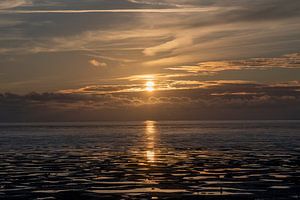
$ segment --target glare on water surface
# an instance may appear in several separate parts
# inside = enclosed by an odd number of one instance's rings
[[[147,145],[146,158],[148,162],[154,162],[155,160],[155,141],[156,129],[155,122],[153,121],[146,121],[145,124],[145,134]]]

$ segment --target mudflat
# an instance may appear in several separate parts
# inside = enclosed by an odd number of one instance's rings
[[[300,199],[300,121],[188,121],[166,122],[145,121],[147,122],[110,122],[78,123],[46,123],[0,124],[0,199],[38,199],[42,200],[67,199]]]

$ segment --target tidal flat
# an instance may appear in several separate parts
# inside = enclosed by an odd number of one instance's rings
[[[300,121],[178,121],[174,122],[164,121],[146,121],[144,122],[107,122],[73,123],[26,123],[0,124],[0,199],[37,199],[41,200],[68,199],[300,199]]]

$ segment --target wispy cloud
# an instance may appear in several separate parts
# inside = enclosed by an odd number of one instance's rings
[[[165,69],[175,71],[182,71],[191,73],[206,74],[212,74],[224,71],[233,70],[257,69],[262,70],[276,68],[300,68],[300,53],[294,53],[290,54],[284,55],[280,57],[266,58],[256,58],[241,60],[235,60],[217,61],[201,62],[194,66],[186,66],[170,67]]]
[[[134,84],[120,85],[116,84],[112,85],[106,84],[103,84],[99,85],[94,85],[86,86],[81,88],[73,89],[60,90],[59,93],[68,94],[80,94],[99,95],[111,94],[126,93],[132,93],[141,92],[145,90],[144,86],[141,84]]]
[[[173,2],[161,0],[159,1],[140,0],[128,0],[128,1],[136,4],[149,5],[156,6],[160,6],[177,7],[188,7],[187,2],[185,2],[182,4],[179,3],[181,2],[174,2],[173,0]]]
[[[144,75],[128,77],[134,84],[130,83],[124,84],[112,84],[114,85],[106,84],[101,84],[91,85],[75,89],[68,89],[59,91],[60,93],[69,94],[85,94],[94,95],[117,94],[130,94],[135,95],[147,92],[146,89],[145,83],[150,80],[155,81],[155,93],[159,93],[163,92],[174,91],[186,90],[186,91],[198,89],[206,89],[228,85],[248,85],[256,84],[256,82],[247,81],[241,80],[226,80],[210,81],[174,80],[169,78],[176,78],[176,76],[171,77],[163,74],[159,75]],[[156,80],[157,77],[162,77],[166,79]]]
[[[255,1],[215,0],[211,1],[179,0],[121,0],[119,4],[114,1],[84,0],[76,0],[72,4],[67,0],[2,0],[0,4],[0,28],[0,56],[1,72],[6,74],[6,82],[1,81],[1,90],[18,91],[26,92],[33,89],[42,91],[37,87],[48,86],[49,91],[103,83],[111,85],[121,83],[125,85],[138,84],[138,89],[143,90],[143,84],[147,78],[142,75],[155,74],[157,85],[160,89],[185,88],[199,87],[198,81],[218,79],[229,79],[261,81],[281,81],[296,80],[299,66],[299,54],[277,57],[277,56],[299,51],[299,16],[300,3],[295,0],[273,0]],[[25,85],[20,84],[14,87],[9,87],[15,82],[29,81],[36,77],[47,77],[58,72],[61,76],[58,82],[55,78],[37,84]],[[110,65],[104,70],[93,70],[106,64]],[[128,91],[130,87],[117,91]],[[262,73],[261,69],[269,69]],[[13,63],[10,58],[14,59]]]
[[[27,5],[27,6],[32,4],[31,0],[1,0],[0,3],[0,14],[3,10],[5,13],[5,9],[9,9],[18,7]]]
[[[181,47],[184,46],[188,46],[193,44],[193,36],[192,38],[190,34],[189,36],[185,36],[181,37],[175,39],[159,45],[157,46],[147,48],[142,52],[146,55],[149,56],[153,56],[159,53],[167,52]]]
[[[187,75],[191,76],[189,75],[191,74],[186,74],[180,73],[176,74],[172,73],[161,73],[157,74],[147,74],[133,75],[125,77],[118,78],[118,80],[138,81],[140,81],[159,80],[167,80],[172,78],[183,77]]]
[[[44,14],[42,13],[49,14],[74,14],[79,13],[77,14],[84,13],[192,13],[207,12],[216,11],[220,9],[221,8],[215,7],[209,7],[205,8],[176,8],[148,9],[108,9],[80,10],[30,10],[0,10],[0,13],[5,14]]]

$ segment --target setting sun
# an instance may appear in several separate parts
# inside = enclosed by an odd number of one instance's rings
[[[146,84],[146,91],[150,92],[154,91],[154,89],[155,83],[152,81],[147,81]]]

